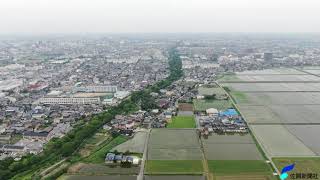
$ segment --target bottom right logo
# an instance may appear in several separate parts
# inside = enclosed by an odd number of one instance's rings
[[[296,164],[290,164],[292,165],[285,166],[282,170],[280,175],[280,179],[283,180],[287,179],[289,175],[288,174],[287,172],[292,171],[294,169],[295,165]]]

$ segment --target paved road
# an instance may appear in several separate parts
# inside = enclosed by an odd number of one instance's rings
[[[144,180],[144,176],[145,162],[147,158],[147,155],[148,143],[150,135],[151,129],[149,129],[147,135],[144,146],[144,149],[142,161],[141,163],[139,175],[137,176],[137,180]]]

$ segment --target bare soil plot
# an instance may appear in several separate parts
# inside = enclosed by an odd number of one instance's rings
[[[284,126],[280,125],[251,125],[253,132],[253,133],[259,142],[261,142],[263,147],[267,154],[268,154],[272,157],[295,156],[313,156],[316,154],[312,151],[286,129]]]
[[[208,137],[208,139],[202,139],[205,153],[206,153],[206,158],[209,160],[262,160],[263,158],[256,146],[256,145],[252,138],[250,134],[242,135],[235,134],[233,135],[220,135],[213,134],[213,135]]]
[[[120,152],[124,152],[128,151],[136,153],[143,153],[144,149],[145,140],[146,140],[148,132],[144,132],[140,131],[142,132],[137,132],[134,136],[134,137],[123,143],[117,146],[110,151],[118,150],[116,151]]]
[[[132,166],[131,168],[122,168],[119,166],[114,167],[108,166],[102,163],[100,164],[85,164],[81,163],[81,167],[76,164],[75,166],[77,166],[77,171],[73,171],[73,173],[81,175],[93,175],[112,174],[116,174],[131,175],[138,174],[140,167],[136,166]],[[74,168],[70,167],[72,168],[70,169],[76,169]]]
[[[148,159],[151,160],[190,160],[201,159],[201,155],[200,146],[198,139],[198,135],[197,135],[195,130],[175,129],[152,129],[150,137],[148,147]]]
[[[179,111],[193,111],[193,105],[188,103],[180,103],[178,109],[179,107]]]

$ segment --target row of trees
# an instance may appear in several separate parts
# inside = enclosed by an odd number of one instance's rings
[[[110,121],[118,114],[128,114],[137,110],[139,105],[144,110],[148,110],[156,108],[156,104],[154,98],[149,94],[152,92],[157,92],[161,89],[165,88],[170,85],[173,81],[178,80],[182,75],[182,64],[180,59],[176,50],[171,50],[169,53],[169,58],[170,74],[167,78],[144,90],[132,93],[131,98],[126,99],[117,106],[109,108],[108,110],[97,115],[94,115],[89,122],[82,120],[65,136],[62,138],[53,138],[45,147],[43,152],[38,155],[32,155],[30,154],[23,157],[18,161],[14,161],[13,158],[7,158],[4,160],[0,161],[0,180],[10,179],[14,176],[20,178],[16,175],[20,175],[22,176],[31,172],[32,173],[44,166],[52,164],[63,158],[71,157],[78,149],[84,141],[96,133],[102,126]],[[32,178],[37,179],[37,176]]]

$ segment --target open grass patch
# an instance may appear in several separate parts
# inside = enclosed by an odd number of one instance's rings
[[[209,160],[208,162],[209,170],[215,174],[216,175],[223,175],[221,176],[228,175],[242,175],[240,174],[249,175],[247,174],[254,175],[268,175],[272,174],[272,172],[269,166],[265,161],[261,160]]]
[[[202,163],[200,160],[148,160],[146,163],[146,169],[145,169],[147,174],[200,174],[203,172],[203,168]]]
[[[176,116],[172,118],[172,122],[167,125],[168,128],[195,128],[196,126],[196,124],[193,116]]]
[[[220,110],[224,110],[229,108],[232,107],[231,102],[228,100],[193,100],[194,107],[195,111],[205,111],[210,108],[214,108]]]

